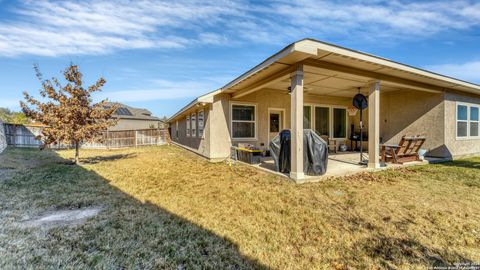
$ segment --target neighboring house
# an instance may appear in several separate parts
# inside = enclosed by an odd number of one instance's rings
[[[303,137],[299,136],[304,128],[310,128],[337,141],[337,145],[343,142],[350,146],[349,137],[353,127],[357,133],[359,125],[359,113],[353,114],[351,109],[352,99],[359,91],[368,97],[369,107],[364,113],[364,124],[368,137],[369,167],[379,167],[379,143],[398,143],[402,135],[424,135],[427,139],[424,148],[428,150],[427,156],[450,158],[480,153],[479,119],[480,97],[480,85],[475,84],[438,74],[368,54],[311,39],[303,39],[288,46],[218,90],[199,97],[183,108],[169,119],[172,141],[212,160],[222,160],[230,155],[230,147],[239,143],[250,143],[267,150],[269,142],[278,131],[287,128],[292,130],[291,172],[290,178],[303,179]]]
[[[109,128],[110,131],[127,130],[152,129],[153,128],[164,128],[164,122],[157,117],[152,116],[150,111],[146,109],[138,108],[131,107],[124,104],[118,103],[109,103],[108,106],[117,105],[118,109],[116,111],[113,115],[114,118],[119,119],[116,125]]]

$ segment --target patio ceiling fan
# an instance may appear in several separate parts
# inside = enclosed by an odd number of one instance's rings
[[[352,105],[360,111],[360,119],[359,123],[360,131],[360,159],[359,164],[363,165],[367,165],[368,160],[364,159],[363,154],[363,110],[367,108],[368,106],[368,101],[365,95],[362,94],[360,90],[362,88],[358,87],[358,92],[354,97],[352,103]]]

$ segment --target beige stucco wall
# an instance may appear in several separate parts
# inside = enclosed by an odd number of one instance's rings
[[[210,108],[210,114],[211,116],[207,127],[211,135],[210,140],[210,159],[214,161],[218,160],[222,160],[230,155],[230,148],[232,144],[231,139],[229,128],[229,105],[230,95],[226,94],[222,94],[214,97],[214,101]]]
[[[110,127],[109,129],[110,131],[123,130],[131,130],[146,129],[150,129],[152,124],[156,128],[158,128],[160,121],[143,120],[139,119],[120,119],[115,126]]]
[[[457,102],[462,102],[475,104],[480,105],[480,97],[463,93],[449,92],[445,94],[445,143],[446,147],[452,156],[453,158],[458,157],[473,155],[480,155],[480,139],[456,139],[456,108]]]
[[[185,146],[191,150],[205,157],[210,158],[210,127],[209,123],[210,119],[210,106],[206,106],[200,108],[196,107],[188,111],[183,115],[178,118],[178,136],[177,138],[176,121],[170,123],[171,134],[171,139],[172,141]],[[199,137],[198,134],[198,120],[197,123],[197,136],[186,136],[186,116],[198,111],[202,110],[203,108],[204,114],[204,131],[203,136]]]
[[[385,143],[393,144],[397,144],[402,136],[406,135],[408,136],[421,135],[426,137],[426,141],[422,148],[426,149],[430,152],[426,154],[430,156],[444,157],[448,156],[444,143],[445,139],[444,104],[444,93],[434,93],[418,91],[398,90],[400,91],[388,92],[381,95],[380,108],[380,136]]]

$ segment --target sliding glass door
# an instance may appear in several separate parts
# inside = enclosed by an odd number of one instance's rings
[[[327,136],[333,139],[345,139],[347,136],[347,113],[346,108],[324,105],[309,105],[304,107],[304,129],[313,128],[319,136]]]
[[[347,118],[346,109],[342,108],[333,108],[333,137],[336,138],[346,138],[347,128]]]
[[[304,106],[303,109],[303,128],[306,129],[311,129],[311,108],[313,107],[309,106]]]
[[[321,135],[329,136],[330,132],[330,112],[329,107],[315,107],[315,131],[316,131],[318,135],[323,136]]]

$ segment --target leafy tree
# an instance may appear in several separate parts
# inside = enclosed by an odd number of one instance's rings
[[[67,84],[62,85],[58,79],[54,78],[50,80],[43,80],[42,75],[39,70],[38,66],[33,66],[37,77],[40,81],[42,87],[39,91],[45,102],[42,102],[34,98],[26,92],[23,93],[26,102],[32,105],[32,107],[27,106],[25,102],[21,101],[20,105],[26,116],[47,126],[42,132],[41,137],[46,146],[53,143],[63,143],[70,144],[75,146],[75,154],[74,163],[77,164],[79,160],[79,148],[81,143],[90,141],[99,140],[99,135],[110,126],[115,124],[117,121],[110,117],[117,108],[115,105],[109,107],[106,99],[94,104],[91,97],[92,93],[100,91],[103,86],[106,82],[102,76],[94,85],[92,85],[87,88],[83,88],[82,74],[79,70],[78,66],[71,64],[62,72]]]
[[[23,112],[16,112],[12,111],[7,108],[1,108],[0,106],[0,120],[6,123],[19,124],[28,124],[28,120],[26,116]]]

